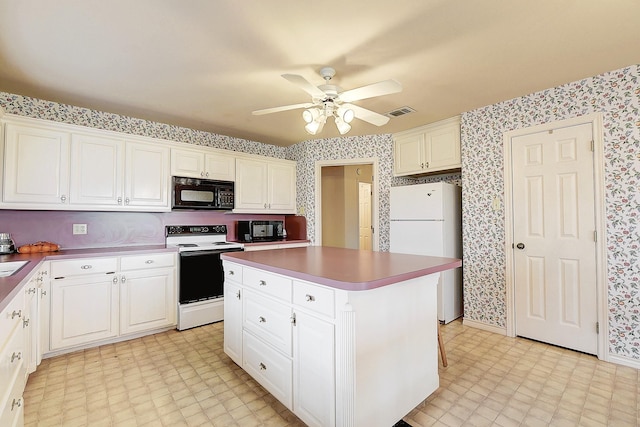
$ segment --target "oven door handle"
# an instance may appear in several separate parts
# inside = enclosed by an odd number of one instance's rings
[[[179,252],[180,257],[198,256],[207,255],[212,255],[219,254],[227,252],[231,252],[242,251],[245,249],[241,248],[229,248],[227,249],[219,249],[203,250],[189,251]]]

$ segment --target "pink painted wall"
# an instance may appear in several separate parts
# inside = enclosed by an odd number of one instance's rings
[[[40,241],[55,242],[65,249],[164,244],[165,225],[192,225],[225,224],[228,229],[227,240],[235,240],[236,236],[235,222],[239,220],[258,219],[285,220],[285,215],[243,215],[218,212],[196,211],[178,211],[163,213],[113,212],[44,211],[32,211],[0,210],[0,232],[10,232],[17,246]],[[88,235],[72,235],[72,224],[87,224]],[[289,237],[306,239],[306,236],[293,236]]]

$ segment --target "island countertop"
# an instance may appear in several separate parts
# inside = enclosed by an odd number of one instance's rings
[[[228,252],[221,255],[222,259],[244,265],[348,291],[364,291],[459,267],[463,264],[460,259],[401,254],[385,252],[365,251],[340,248],[312,246],[314,247],[293,248],[251,252]]]

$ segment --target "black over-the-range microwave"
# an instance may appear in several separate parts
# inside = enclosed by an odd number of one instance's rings
[[[234,182],[182,177],[173,176],[172,179],[172,209],[199,209],[222,210],[232,210],[234,207]]]

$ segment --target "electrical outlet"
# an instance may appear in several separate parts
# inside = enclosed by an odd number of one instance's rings
[[[299,206],[298,209],[298,215],[304,215],[305,213],[305,207],[303,206]]]
[[[87,233],[87,224],[73,224],[73,234],[76,235],[86,235]]]

